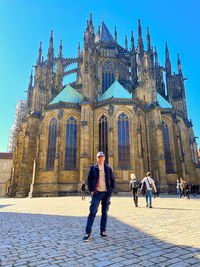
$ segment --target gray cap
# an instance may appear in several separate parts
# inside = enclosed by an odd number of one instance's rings
[[[99,156],[105,157],[104,153],[101,151],[97,153],[97,157],[101,157]]]

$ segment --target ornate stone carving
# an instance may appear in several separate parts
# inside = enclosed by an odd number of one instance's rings
[[[158,154],[158,160],[165,160],[165,158],[164,154],[160,154],[159,156]]]
[[[140,111],[137,105],[135,105],[133,106],[133,110],[134,110],[136,115],[138,116],[140,113]]]
[[[82,127],[88,126],[88,121],[84,120],[82,121],[81,122]]]
[[[109,117],[110,116],[112,116],[114,112],[114,106],[111,104],[110,103],[108,110]]]
[[[62,119],[64,112],[65,111],[61,108],[60,110],[59,108],[58,114],[58,118],[59,120]]]

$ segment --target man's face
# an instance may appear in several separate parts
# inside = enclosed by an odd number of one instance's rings
[[[100,156],[98,157],[97,158],[97,163],[101,165],[104,164],[105,158],[105,157]]]

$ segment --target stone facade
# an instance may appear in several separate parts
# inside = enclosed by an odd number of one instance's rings
[[[91,15],[84,34],[84,45],[82,51],[78,45],[78,58],[65,58],[62,54],[62,41],[60,45],[58,58],[54,56],[53,40],[53,32],[51,32],[47,60],[41,60],[42,50],[41,43],[35,68],[34,85],[32,72],[27,95],[27,112],[18,134],[14,156],[14,174],[11,194],[18,197],[31,196],[59,196],[79,192],[81,181],[86,180],[90,165],[95,163],[97,151],[103,150],[106,155],[108,164],[113,168],[117,184],[116,191],[128,191],[130,173],[134,172],[138,179],[142,179],[147,171],[152,171],[154,179],[158,182],[161,191],[170,192],[175,190],[176,179],[181,176],[190,183],[199,183],[200,179],[197,152],[197,146],[194,136],[192,123],[188,120],[183,76],[179,56],[178,57],[178,74],[171,74],[171,65],[167,43],[165,52],[166,58],[165,67],[159,66],[157,51],[152,49],[149,31],[147,27],[147,47],[145,51],[142,36],[142,29],[139,19],[137,48],[135,48],[133,32],[131,38],[131,46],[129,50],[126,36],[124,48],[117,43],[117,29],[113,38],[103,21],[95,37],[93,24]],[[76,81],[67,86],[63,85],[63,78],[72,73],[77,73]],[[77,68],[69,70],[66,69],[73,63],[77,63]],[[166,72],[166,89],[165,85],[163,72]]]
[[[10,184],[10,180],[12,172],[13,154],[11,153],[0,153],[0,197],[9,195],[8,194],[9,186]]]

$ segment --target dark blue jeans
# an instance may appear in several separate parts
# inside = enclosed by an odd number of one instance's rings
[[[87,220],[86,231],[87,234],[90,234],[92,230],[92,226],[97,212],[98,211],[98,207],[101,201],[102,209],[102,213],[100,225],[100,233],[106,231],[107,217],[107,213],[109,208],[110,200],[110,196],[106,193],[108,192],[98,192],[93,195],[90,207],[90,212]]]
[[[152,190],[147,190],[146,195],[146,203],[148,206],[148,197],[149,199],[149,203],[151,207],[152,205]]]

